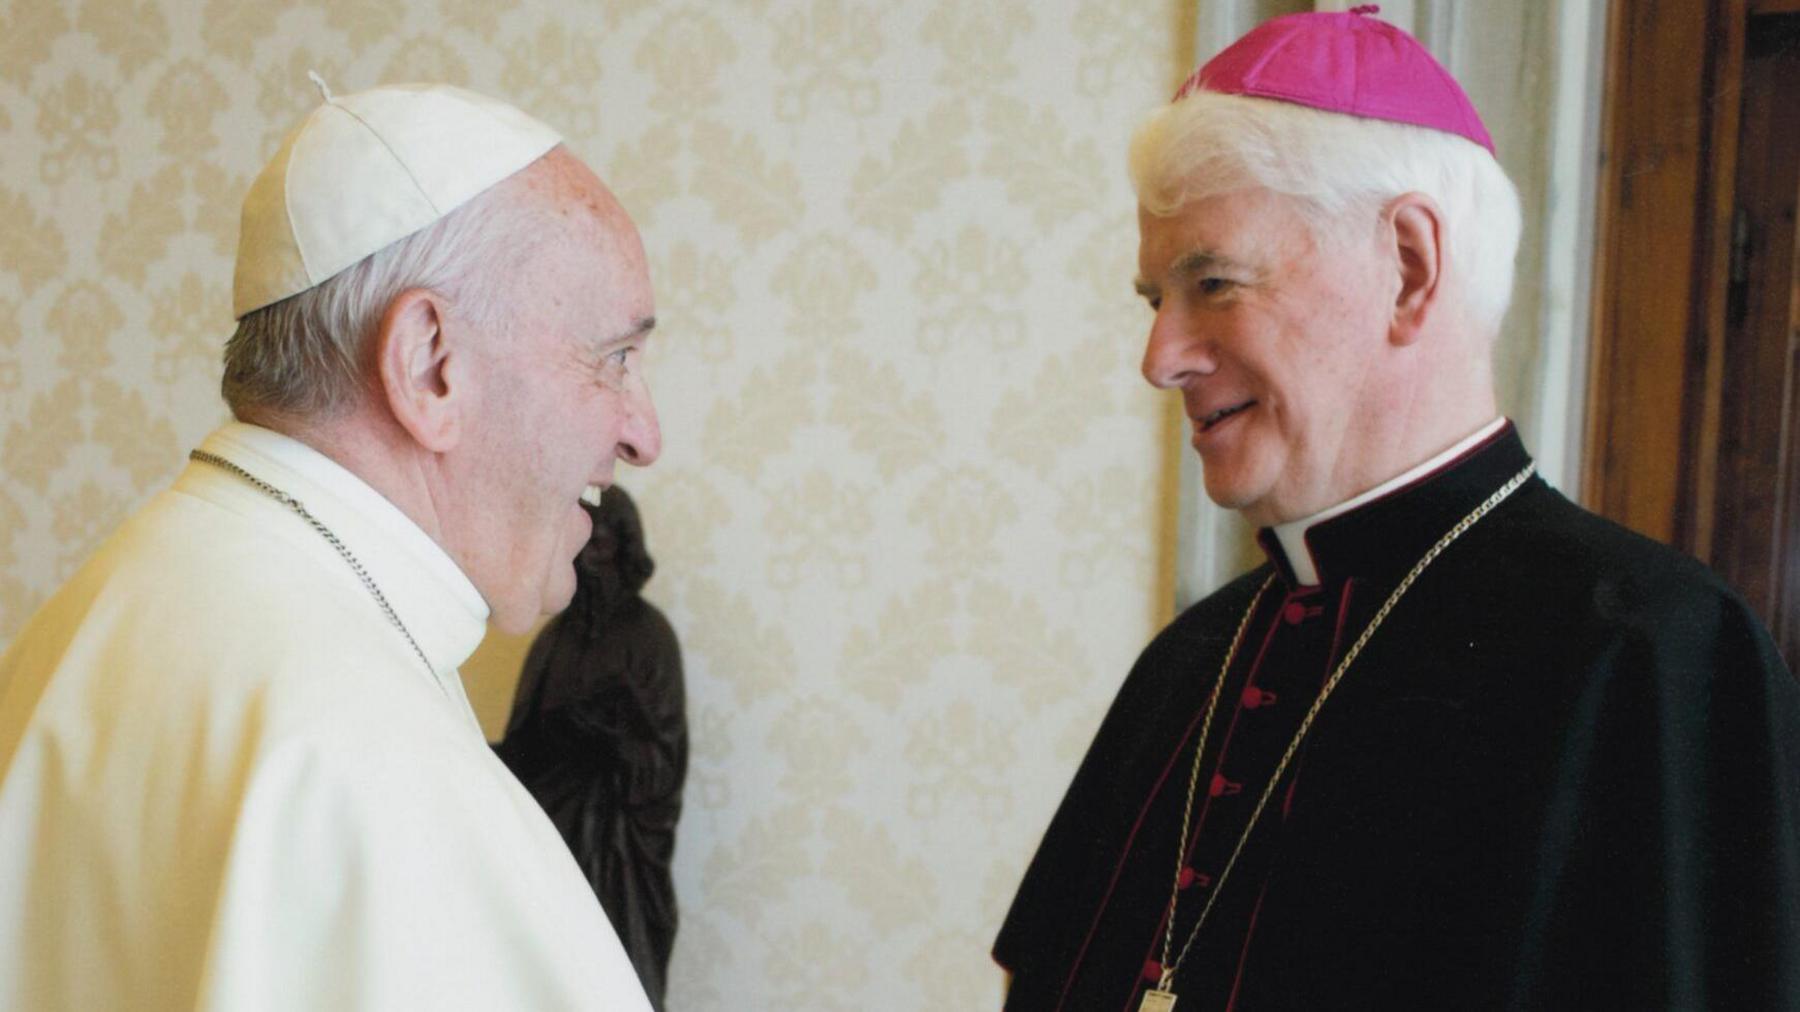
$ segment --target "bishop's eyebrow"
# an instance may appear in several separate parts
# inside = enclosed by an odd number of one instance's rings
[[[1176,259],[1170,266],[1167,272],[1168,281],[1178,288],[1195,278],[1220,270],[1234,270],[1242,267],[1238,262],[1224,255],[1211,250],[1202,248],[1189,251]],[[1159,296],[1162,290],[1159,284],[1140,277],[1133,284],[1139,296],[1152,300]]]

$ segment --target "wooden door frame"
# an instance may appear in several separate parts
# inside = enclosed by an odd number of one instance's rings
[[[1717,510],[1732,225],[1746,29],[1751,16],[1800,12],[1800,0],[1613,0],[1608,11],[1590,349],[1581,492],[1589,508],[1711,563]]]
[[[1750,0],[1614,0],[1609,9],[1596,224],[1595,268],[1581,499],[1596,512],[1708,560],[1715,514],[1716,451],[1720,424],[1730,227],[1740,111],[1734,84],[1740,74]]]
[[[1595,284],[1582,497],[1592,509],[1700,558],[1735,586],[1767,622],[1790,664],[1800,668],[1800,425],[1793,400],[1795,379],[1793,219],[1796,145],[1781,111],[1796,86],[1795,46],[1800,0],[1614,0],[1609,13],[1595,249]]]

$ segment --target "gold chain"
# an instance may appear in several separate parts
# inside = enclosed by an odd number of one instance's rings
[[[1206,739],[1220,693],[1250,621],[1265,591],[1275,580],[1272,574],[1257,591],[1239,624],[1207,704],[1191,772],[1178,847],[1175,879],[1169,903],[1159,989],[1167,990],[1213,908],[1219,894],[1276,787],[1325,702],[1376,630],[1425,569],[1453,542],[1523,485],[1535,471],[1535,463],[1530,463],[1444,534],[1418,561],[1396,587],[1334,669],[1306,714],[1276,767],[1222,871],[1211,884],[1208,900],[1173,965],[1169,960],[1193,804]]]

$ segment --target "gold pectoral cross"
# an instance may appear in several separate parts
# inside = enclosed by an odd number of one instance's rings
[[[1143,995],[1139,1008],[1139,1012],[1173,1012],[1177,996],[1171,991],[1159,987],[1154,989],[1147,990]]]

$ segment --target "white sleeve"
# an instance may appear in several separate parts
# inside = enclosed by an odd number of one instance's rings
[[[383,736],[333,734],[326,742],[288,743],[256,764],[244,791],[196,1006],[208,1009],[598,1009],[648,1012],[649,1004],[607,919],[548,820],[485,747],[473,748],[451,735],[390,730]]]

